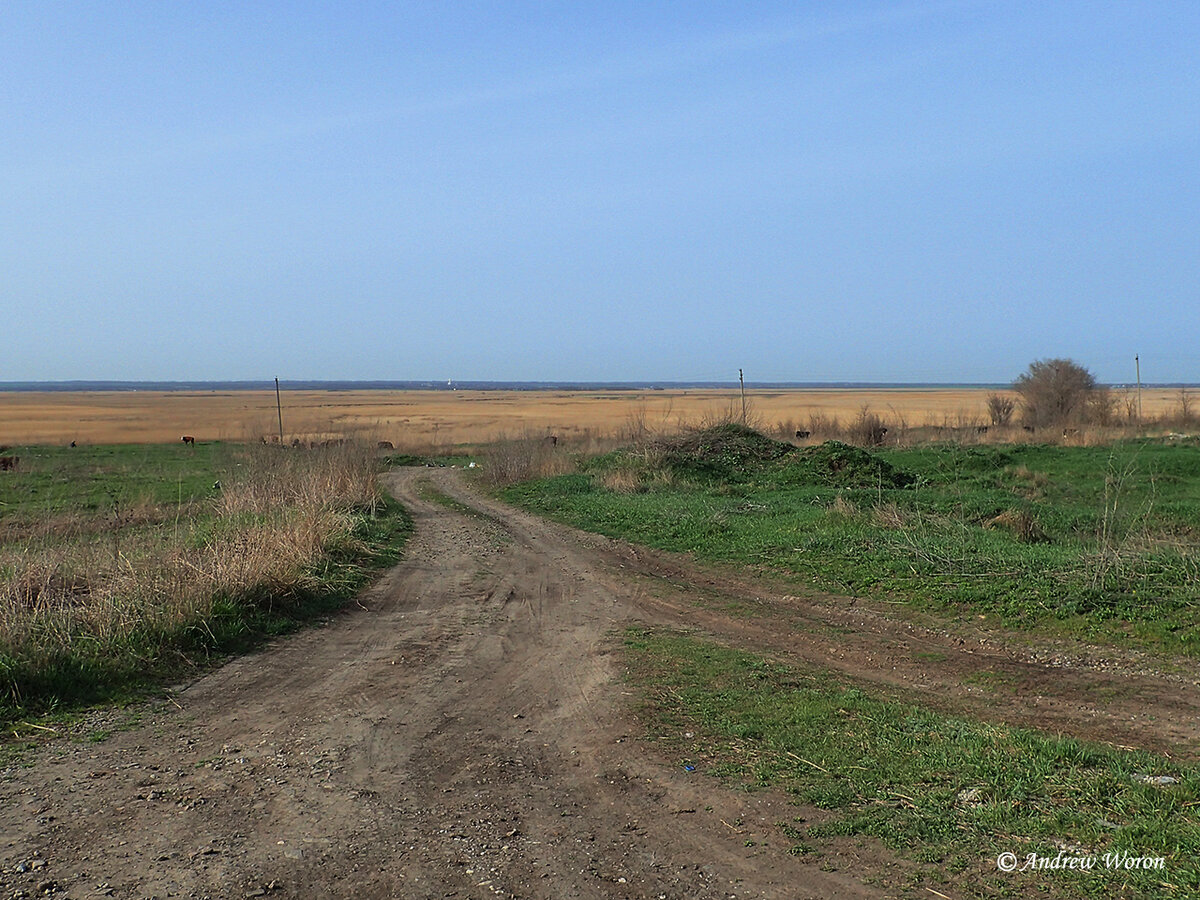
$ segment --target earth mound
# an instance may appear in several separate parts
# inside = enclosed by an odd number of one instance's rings
[[[733,479],[760,469],[765,465],[796,453],[797,449],[793,445],[772,439],[744,425],[730,423],[687,433],[658,441],[654,448],[659,452],[662,464],[680,474],[717,479]]]
[[[862,487],[905,488],[916,482],[916,476],[898,469],[886,460],[862,448],[831,439],[819,445],[802,450],[787,462],[788,476],[801,483],[828,484],[844,487]]]

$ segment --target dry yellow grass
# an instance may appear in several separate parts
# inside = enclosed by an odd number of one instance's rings
[[[31,702],[36,706],[87,688],[97,678],[129,679],[129,673],[196,652],[196,646],[220,647],[213,629],[250,627],[255,608],[299,610],[302,596],[320,593],[330,567],[313,568],[336,547],[366,554],[354,533],[360,510],[377,508],[380,497],[374,452],[359,445],[349,444],[313,452],[292,453],[261,447],[240,448],[223,488],[210,502],[189,507],[160,528],[144,529],[140,520],[115,525],[109,512],[98,511],[73,534],[56,531],[0,545],[0,660],[5,676],[0,686],[0,717]],[[187,631],[206,629],[212,644],[192,640]],[[163,508],[157,516],[166,519],[171,511]]]
[[[288,391],[283,394],[284,439],[309,441],[351,436],[391,442],[400,447],[447,447],[458,444],[487,442],[501,436],[555,434],[565,441],[598,436],[619,436],[643,429],[662,431],[742,411],[737,391],[695,390],[635,391]],[[278,432],[273,391],[153,392],[0,392],[0,444],[87,443],[153,443],[177,441],[186,433],[200,440],[255,441]],[[866,405],[886,422],[918,426],[987,424],[986,398],[990,391],[982,389],[759,390],[747,392],[752,421],[769,430],[787,422],[804,431],[815,415],[850,423]],[[1143,412],[1147,420],[1167,414],[1178,406],[1178,390],[1157,389],[1143,391]],[[1123,409],[1125,394],[1117,395]]]

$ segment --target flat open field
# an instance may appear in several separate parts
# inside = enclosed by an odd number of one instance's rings
[[[74,740],[52,741],[0,775],[0,896],[152,897],[560,898],[798,900],[809,898],[1180,898],[1200,896],[1196,859],[1200,675],[1193,660],[1179,660],[1164,674],[1147,657],[1005,633],[972,617],[961,623],[915,619],[897,605],[819,593],[747,569],[707,567],[685,557],[578,532],[484,496],[461,470],[419,467],[389,474],[389,490],[413,513],[414,531],[403,561],[340,617],[231,663],[128,718],[103,711],[82,722]],[[1003,872],[995,862],[1003,851],[1049,855],[1077,842],[1091,853],[1163,858],[1163,871]]]
[[[638,419],[654,430],[741,410],[737,391],[705,390],[653,391],[288,391],[283,393],[283,428],[286,441],[356,436],[391,441],[397,445],[483,443],[504,434],[552,433],[565,437],[618,434]],[[70,443],[153,443],[178,440],[185,433],[202,440],[255,441],[278,432],[274,393],[268,391],[140,392],[0,392],[0,445]],[[760,390],[747,392],[751,412],[766,428],[789,420],[802,430],[814,414],[850,421],[865,405],[892,424],[902,419],[908,426],[987,423],[985,389],[948,389]],[[1178,389],[1143,390],[1143,414],[1150,419],[1166,413],[1178,405]]]

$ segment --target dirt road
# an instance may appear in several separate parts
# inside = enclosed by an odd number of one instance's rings
[[[915,625],[851,603],[783,596],[759,580],[698,569],[685,561],[577,533],[475,496],[452,471],[415,469],[391,475],[391,489],[414,513],[416,528],[405,559],[342,617],[235,661],[143,712],[138,723],[99,742],[55,740],[0,779],[0,897],[275,897],[777,898],[902,896],[911,867],[867,841],[828,845],[818,857],[794,857],[776,823],[821,816],[770,794],[728,790],[645,743],[617,674],[619,629],[638,620],[702,628],[735,643],[758,646],[960,709],[1141,746],[1197,747],[1200,695],[1189,676],[1146,673],[1129,659],[1099,663]],[[991,697],[963,685],[963,675],[982,666],[1018,680],[1019,689]],[[760,615],[729,619],[714,598],[758,605]],[[429,485],[475,510],[470,513],[426,500]]]

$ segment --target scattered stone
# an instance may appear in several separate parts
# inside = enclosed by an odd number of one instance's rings
[[[1145,784],[1160,786],[1172,785],[1179,783],[1179,779],[1173,776],[1165,775],[1155,776],[1139,773],[1134,773],[1132,777],[1134,781]]]
[[[980,808],[984,805],[982,799],[982,794],[980,788],[971,788],[960,791],[957,796],[958,802],[974,809]]]

